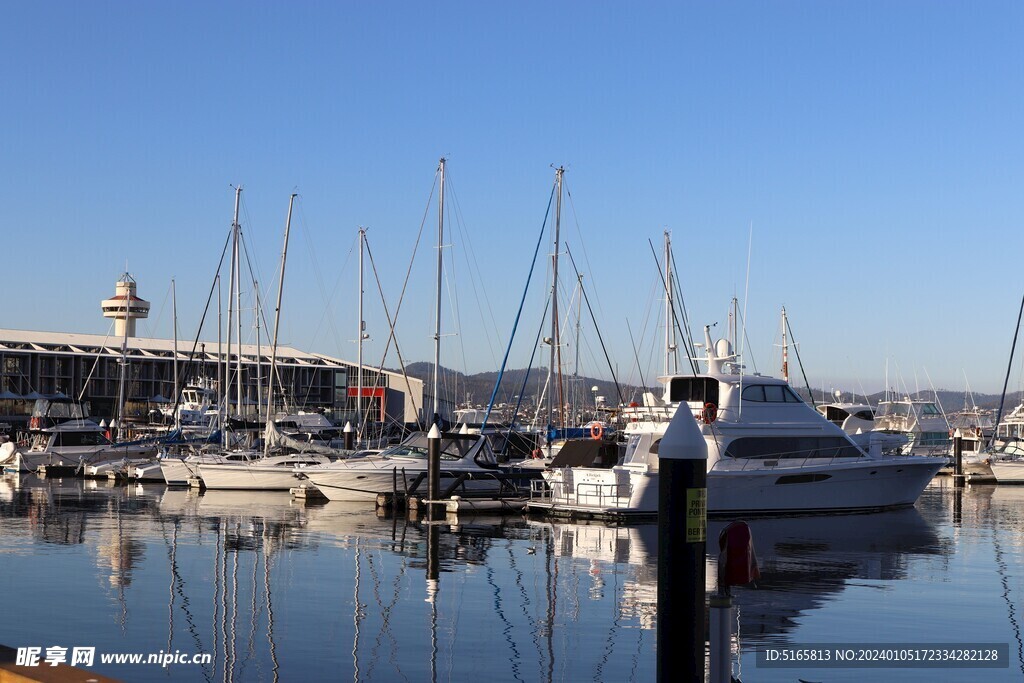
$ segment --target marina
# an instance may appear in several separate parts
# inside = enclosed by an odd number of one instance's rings
[[[904,683],[1024,681],[1024,297],[1017,248],[1024,212],[1019,2],[553,3],[108,3],[8,3],[0,32],[4,57],[4,293],[0,331],[0,683],[374,681],[448,683]]]
[[[209,665],[96,665],[95,672],[126,680],[290,680],[328,677],[363,681],[467,679],[484,676],[496,681],[650,681],[654,677],[657,612],[657,527],[653,524],[612,525],[540,518],[522,513],[450,515],[436,525],[403,516],[381,516],[362,503],[299,503],[285,492],[197,491],[148,484],[116,485],[102,481],[9,475],[0,480],[0,547],[11,589],[5,593],[5,610],[20,617],[0,625],[0,635],[10,646],[91,645],[100,653],[178,651],[211,653]],[[1024,674],[1019,615],[1024,603],[1023,487],[984,485],[957,488],[938,477],[924,492],[916,507],[875,514],[748,519],[762,573],[756,587],[734,589],[739,627],[733,673],[743,681],[864,680],[857,669],[795,670],[757,668],[756,650],[789,643],[956,642],[965,638],[1010,644],[1008,667],[983,672],[985,681],[1016,681]],[[900,670],[900,681],[935,681],[935,669]],[[943,669],[942,681],[976,681],[978,672]],[[707,538],[715,539],[725,522],[710,522]],[[709,578],[718,549],[708,554]],[[436,583],[427,578],[433,566],[439,571]]]

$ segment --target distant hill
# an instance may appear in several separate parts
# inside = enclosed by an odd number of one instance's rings
[[[965,405],[965,392],[940,389],[935,391],[921,391],[910,394],[910,398],[917,398],[929,400],[935,400],[937,396],[944,413],[954,413],[964,409]],[[972,396],[974,405],[984,409],[996,410],[999,406],[1001,396],[997,394],[986,394],[974,393]],[[1024,392],[1017,391],[1007,394],[1003,409],[1005,414],[1024,401]],[[827,393],[823,395],[822,390],[813,390],[814,400],[818,403],[836,401],[835,397]],[[867,395],[867,401],[872,405],[877,405],[880,401],[885,400],[885,391]],[[842,401],[862,401],[866,398],[859,394],[855,399],[850,393],[843,393]],[[805,388],[793,387],[806,399],[808,395]]]
[[[441,382],[445,392],[451,392],[457,397],[456,404],[483,406],[489,402],[498,372],[483,372],[469,375],[447,368],[441,368]],[[505,371],[496,403],[514,403],[521,389],[525,396],[524,405],[532,405],[540,395],[547,378],[546,369],[532,370],[524,390],[523,382],[527,372],[524,368]],[[562,381],[567,403],[571,398],[572,386],[576,382],[578,402],[586,407],[593,406],[594,396],[603,396],[608,408],[621,404],[614,383],[609,380],[589,377],[574,378],[570,375],[563,375]],[[935,392],[931,390],[914,393],[910,397],[934,400],[936,395],[944,411],[949,414],[962,410],[965,405],[965,392],[940,389]],[[431,380],[432,364],[427,362],[416,362],[407,366],[407,374],[428,384]],[[977,407],[997,410],[1001,395],[974,393],[973,400]],[[621,384],[622,402],[640,401],[643,387]],[[1004,414],[1024,401],[1024,391],[1007,394],[1004,406]],[[814,388],[813,397],[815,403],[832,402],[836,397]],[[885,398],[885,392],[877,392],[866,397],[870,405],[876,405]],[[794,384],[793,388],[806,400],[809,396],[806,388]],[[865,400],[862,394],[855,398],[849,393],[843,393],[842,401]],[[663,390],[660,386],[646,389],[660,396]],[[401,372],[395,368],[391,372]]]
[[[498,374],[497,372],[485,372],[468,375],[457,371],[441,367],[441,384],[445,392],[451,392],[459,405],[469,404],[482,406],[489,402]],[[533,369],[524,388],[524,383],[527,373],[526,369],[513,369],[504,373],[496,403],[514,402],[521,392],[527,397],[525,403],[533,403],[540,394],[547,380],[547,369]],[[562,385],[566,401],[570,400],[574,384],[576,389],[577,400],[588,407],[593,404],[595,396],[603,396],[608,406],[617,406],[620,402],[615,384],[609,380],[586,377],[574,378],[570,375],[562,375]],[[432,362],[414,362],[405,367],[408,375],[429,383],[432,379]],[[640,401],[643,389],[639,386],[620,384],[623,402]],[[647,389],[660,395],[663,390],[659,387]]]

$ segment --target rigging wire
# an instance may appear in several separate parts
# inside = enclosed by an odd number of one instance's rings
[[[684,341],[684,346],[688,356],[695,359],[697,356],[696,347],[694,343],[688,311],[685,300],[677,267],[678,260],[676,259],[673,250],[673,257],[671,266],[674,277],[675,294],[680,306],[681,311],[682,323],[680,333]],[[677,323],[677,328],[680,327]]]
[[[630,324],[628,318],[626,318],[626,324],[630,339],[633,349],[638,371],[639,373],[641,385],[645,390],[647,387],[639,357]]]
[[[1006,391],[1012,366],[1013,359],[1020,329],[1022,316],[1024,316],[1024,296],[1022,299],[1011,347],[1010,356],[1008,362],[1006,375],[995,422],[996,428],[993,432],[993,435],[989,445],[994,445],[995,435],[998,431],[998,426],[1001,419],[1004,406]]]
[[[669,286],[661,270],[661,265],[656,252],[653,246],[653,242],[649,239],[649,245],[656,263],[664,292],[668,292]],[[691,352],[691,348],[687,348],[687,359],[690,365],[693,375],[698,375],[698,370],[694,358],[696,355],[695,351]],[[685,344],[689,337],[688,331],[679,324],[679,321],[673,306],[672,314],[674,323],[677,329],[681,331]]]
[[[788,317],[785,318],[786,325],[789,336],[793,341],[794,352],[797,358],[799,366],[813,406],[816,410],[817,406],[813,396],[813,392],[810,387],[799,352],[799,346],[796,341],[795,336],[791,328]],[[823,395],[823,402],[825,399]]]
[[[547,223],[554,198],[555,190],[553,185],[549,199],[528,274],[527,280],[513,324],[512,330],[509,336],[509,340],[487,408],[481,428],[482,431],[487,423],[493,408],[494,402],[507,366],[508,359],[521,317],[522,312],[539,254],[540,247],[547,229]],[[512,419],[514,421],[522,400],[522,395],[525,388],[526,378],[528,378],[536,351],[535,344],[528,369],[525,374],[523,387],[520,391],[518,400]],[[542,319],[546,316],[547,306],[545,306],[545,313]]]
[[[385,300],[381,283],[368,241],[365,244],[371,267],[381,298],[384,311],[389,327],[389,336],[382,355],[381,368],[386,362],[387,353],[393,340],[403,377],[405,380],[409,398],[415,414],[419,416],[419,409],[416,405],[415,398],[407,372],[405,362],[402,356],[395,331],[398,313],[397,309],[394,320],[390,314]]]
[[[613,366],[610,359],[591,306],[585,288],[581,288],[582,293],[595,328],[600,344],[605,356],[616,390],[620,404],[621,404],[623,399],[621,389]],[[570,249],[568,243],[566,243],[566,252],[575,271],[578,276],[579,272],[576,268],[576,265]]]

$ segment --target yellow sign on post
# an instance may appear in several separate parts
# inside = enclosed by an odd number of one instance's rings
[[[705,488],[689,488],[686,492],[686,541],[694,543],[706,541],[706,498],[707,492]]]

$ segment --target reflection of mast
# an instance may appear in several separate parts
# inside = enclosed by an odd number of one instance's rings
[[[440,530],[438,524],[429,522],[427,539],[428,545],[427,582],[427,596],[426,600],[431,606],[430,628],[431,636],[430,679],[432,683],[437,683],[437,653],[438,649],[437,640],[437,598],[439,591],[439,536]],[[433,515],[429,515],[432,522]]]
[[[168,549],[168,555],[171,572],[171,584],[172,588],[171,603],[169,609],[173,607],[174,593],[178,594],[181,598],[181,609],[185,616],[189,632],[192,636],[196,652],[206,652],[203,645],[190,610],[188,597],[184,590],[184,580],[180,574],[176,558],[177,533],[180,521],[177,517],[174,522],[172,539]],[[170,621],[168,646],[167,653],[171,651],[171,638],[173,634],[173,617]],[[211,673],[207,669],[207,664],[202,665],[204,678],[212,683]],[[167,540],[165,534],[163,539]]]
[[[548,541],[546,545],[546,560],[545,564],[547,572],[546,588],[547,592],[547,612],[543,630],[548,649],[547,676],[546,680],[550,683],[554,678],[553,626],[556,614],[557,584],[557,562],[554,558],[554,535],[549,533]]]
[[[360,679],[360,673],[358,655],[358,646],[360,638],[360,628],[363,617],[363,606],[359,600],[359,595],[361,579],[361,550],[358,537],[356,540],[356,560],[354,580],[354,602],[355,606],[354,621],[354,634],[352,650],[353,664],[353,679],[354,683],[359,683]]]
[[[236,544],[232,551],[232,566],[231,587],[232,593],[230,601],[231,612],[230,627],[228,636],[229,650],[229,656],[226,662],[225,667],[228,674],[228,680],[233,680],[234,668],[237,657],[236,654],[236,642],[237,638],[236,631],[238,608],[238,587],[237,583],[238,573],[238,558],[239,548]],[[236,539],[238,535],[240,524],[236,521],[235,527]]]
[[[1017,652],[1020,671],[1024,675],[1024,640],[1022,640],[1020,625],[1017,620],[1015,606],[1009,596],[1009,585],[1007,573],[1007,565],[999,541],[998,533],[993,523],[993,545],[995,553],[995,559],[1002,587],[1002,597],[1006,602],[1008,619],[1012,627],[1017,645]]]
[[[273,665],[273,679],[274,683],[278,682],[279,670],[279,664],[276,655],[276,645],[273,638],[273,612],[271,599],[270,580],[270,558],[265,545],[263,549],[264,567],[264,584],[268,617],[267,637],[268,639],[271,658]]]

